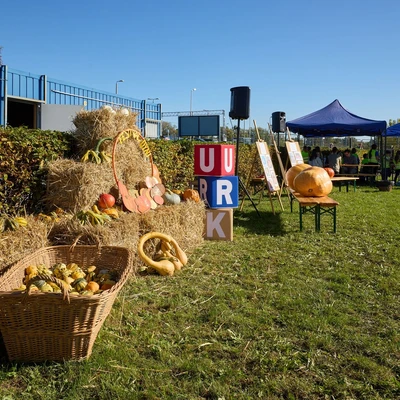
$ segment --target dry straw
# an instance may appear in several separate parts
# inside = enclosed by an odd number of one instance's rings
[[[113,138],[121,131],[127,129],[137,129],[136,122],[138,113],[129,111],[126,114],[127,109],[122,107],[115,110],[110,107],[104,107],[97,110],[83,110],[78,113],[73,120],[76,129],[73,133],[77,140],[79,151],[79,156],[81,156],[88,150],[94,148],[100,139],[108,137]],[[106,150],[110,151],[111,147],[111,142],[106,142],[104,145]]]
[[[51,227],[50,225],[32,216],[27,216],[28,226],[26,227],[22,227],[15,231],[6,231],[0,234],[0,275],[13,263],[36,250],[49,245],[48,239],[47,238],[48,232]]]

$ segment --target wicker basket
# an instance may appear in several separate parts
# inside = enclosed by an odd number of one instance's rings
[[[24,258],[15,264],[0,279],[0,328],[9,359],[11,361],[36,362],[49,361],[78,360],[88,358],[91,354],[94,342],[100,329],[111,309],[116,296],[126,281],[133,267],[132,254],[128,249],[122,247],[106,246],[101,247],[93,246],[56,246],[43,248]],[[72,296],[65,299],[61,293],[30,293],[11,291],[22,284],[25,268],[30,265],[44,264],[49,267],[60,262],[67,264],[73,262],[83,266],[95,265],[99,269],[111,268],[119,272],[119,280],[112,288],[96,295],[90,296]]]

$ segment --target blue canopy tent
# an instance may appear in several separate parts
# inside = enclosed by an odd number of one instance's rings
[[[393,125],[386,129],[386,130],[382,135],[387,137],[388,136],[400,136],[400,123]]]
[[[364,118],[351,113],[345,109],[337,99],[325,107],[319,110],[307,115],[288,122],[286,124],[290,131],[308,138],[313,137],[335,137],[358,136],[381,136],[386,129],[386,121],[379,121]]]

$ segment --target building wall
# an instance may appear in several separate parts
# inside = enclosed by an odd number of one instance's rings
[[[88,110],[97,109],[105,105],[109,105],[113,107],[124,107],[138,113],[138,126],[142,131],[143,135],[149,137],[160,137],[161,133],[161,104],[148,103],[146,100],[140,100],[69,83],[50,78],[45,75],[37,75],[21,71],[8,68],[6,65],[0,66],[0,125],[5,127],[8,123],[8,110],[9,104],[13,104],[13,110],[21,103],[32,105],[32,113],[40,112],[39,104],[50,104],[74,106],[81,106]],[[37,124],[36,128],[41,128],[40,123],[40,117],[38,118],[28,116],[27,120],[33,124]]]

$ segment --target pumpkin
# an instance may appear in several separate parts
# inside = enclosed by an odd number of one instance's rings
[[[297,175],[304,170],[311,167],[310,166],[309,164],[298,164],[288,169],[290,170],[288,170],[286,173],[286,178],[289,188],[294,189],[294,185],[293,182]]]
[[[183,199],[186,200],[191,200],[197,202],[197,203],[200,202],[200,198],[199,193],[197,190],[191,189],[186,189],[183,193]]]
[[[92,293],[96,293],[100,288],[100,287],[98,283],[94,281],[91,281],[86,285],[85,290],[87,291],[91,291]]]
[[[334,177],[335,173],[333,169],[329,167],[325,167],[327,168],[324,168],[327,172],[330,178],[331,176],[331,178]]]
[[[175,193],[172,191],[168,189],[167,188],[165,192],[162,196],[166,204],[175,205],[179,204],[181,201],[179,194]]]
[[[298,174],[295,178],[293,182],[295,191],[301,195],[307,197],[318,197],[327,196],[332,190],[332,182],[327,172],[324,168],[318,167],[309,167]]]
[[[100,195],[98,202],[98,206],[103,209],[105,209],[113,207],[115,204],[115,198],[113,195],[106,193],[104,193]]]

